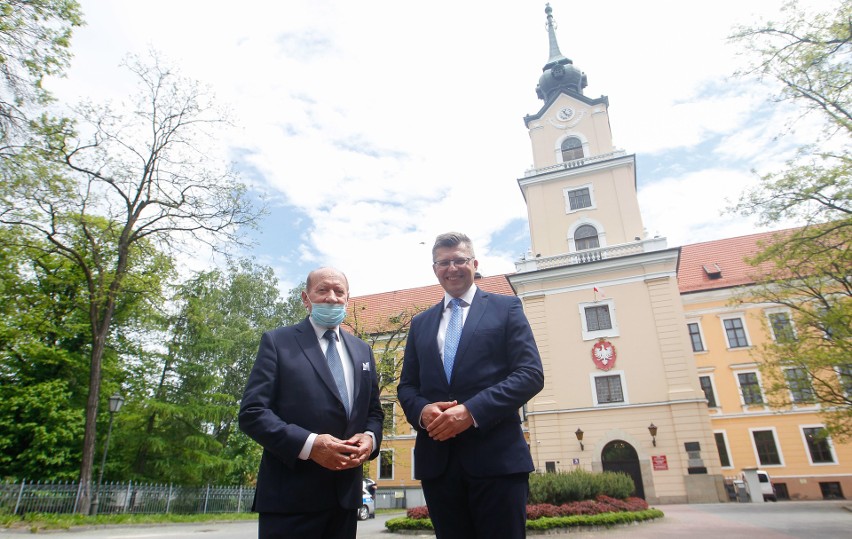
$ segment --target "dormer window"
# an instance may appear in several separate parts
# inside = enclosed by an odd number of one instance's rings
[[[568,137],[562,142],[561,149],[563,162],[567,162],[582,158],[584,157],[582,145],[582,141],[576,137]]]
[[[722,271],[720,267],[716,262],[711,264],[707,264],[703,265],[703,269],[708,278],[713,279],[718,279],[722,277]]]

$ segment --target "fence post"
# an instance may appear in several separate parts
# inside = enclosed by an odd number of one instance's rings
[[[77,482],[77,490],[73,511],[76,512],[79,506],[82,489],[83,484],[81,480]]]
[[[18,514],[18,512],[22,498],[25,482],[26,484],[26,479],[22,477],[22,482],[16,502],[15,509],[13,513],[14,514]]]
[[[242,495],[243,491],[243,487],[241,484],[239,487],[238,500],[237,513],[241,513],[242,512],[241,507]]]
[[[170,511],[170,505],[172,494],[172,483],[169,483],[166,508],[165,512],[168,514]]]
[[[209,499],[210,486],[208,483],[206,490],[203,514],[206,514],[207,512],[208,503]]]
[[[132,480],[128,482],[127,490],[126,494],[122,512],[127,512],[127,511],[129,507],[131,492],[132,484]]]

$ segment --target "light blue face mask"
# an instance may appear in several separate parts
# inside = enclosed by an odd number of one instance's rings
[[[346,313],[346,304],[312,303],[312,309],[310,315],[313,320],[319,325],[325,327],[334,327],[339,325],[345,317]]]

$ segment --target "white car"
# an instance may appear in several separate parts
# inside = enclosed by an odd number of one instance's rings
[[[362,484],[362,505],[358,510],[358,516],[359,520],[366,520],[370,518],[375,518],[375,502],[373,497],[368,489],[366,484]]]

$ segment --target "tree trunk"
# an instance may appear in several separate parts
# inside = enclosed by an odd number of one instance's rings
[[[80,474],[80,492],[76,512],[80,514],[89,514],[93,494],[92,487],[93,466],[96,446],[96,423],[98,412],[99,397],[101,378],[101,371],[105,342],[105,335],[98,334],[94,335],[90,369],[89,393],[86,406],[86,418]]]

